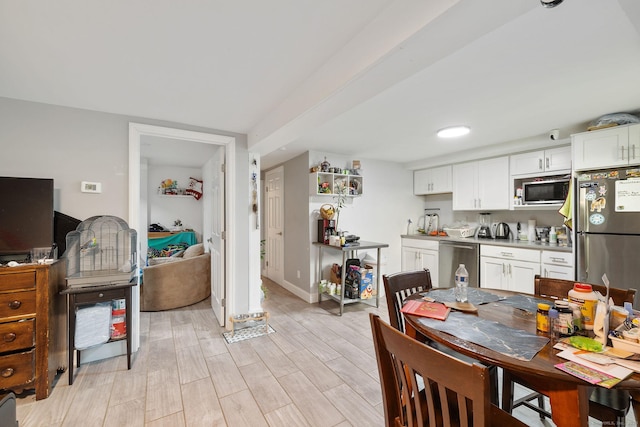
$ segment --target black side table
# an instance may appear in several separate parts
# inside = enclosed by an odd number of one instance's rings
[[[137,285],[134,283],[123,283],[119,284],[114,284],[80,287],[69,287],[60,293],[68,296],[68,310],[69,328],[68,351],[69,365],[68,369],[69,381],[69,385],[72,385],[74,380],[73,369],[73,352],[75,348],[76,311],[78,307],[85,305],[108,302],[115,299],[125,299],[125,314],[127,357],[128,369],[131,369],[131,292],[132,286]],[[81,351],[77,349],[77,366],[79,369],[81,362]]]

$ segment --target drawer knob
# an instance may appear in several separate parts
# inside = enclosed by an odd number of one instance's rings
[[[3,378],[7,378],[11,377],[14,373],[14,369],[12,368],[7,368],[3,370],[1,374]]]
[[[9,305],[8,303],[10,309],[17,309],[21,307],[21,301],[15,300],[10,302],[9,301]]]
[[[16,338],[16,334],[12,332],[4,335],[4,342],[9,343],[9,342],[13,342]]]
[[[100,298],[104,297],[104,294],[103,293],[99,293],[98,296]]]

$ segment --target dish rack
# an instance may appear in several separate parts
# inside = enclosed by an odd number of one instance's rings
[[[458,228],[443,228],[443,232],[444,230],[446,232],[448,236],[456,238],[464,238],[473,237],[475,233],[475,228],[467,227],[462,227]]]

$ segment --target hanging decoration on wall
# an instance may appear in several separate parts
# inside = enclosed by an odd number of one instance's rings
[[[254,157],[251,163],[251,168],[253,171],[251,174],[251,210],[255,215],[255,219],[256,229],[259,229],[259,217],[258,194],[258,183],[257,176],[258,168],[257,161]]]
[[[185,191],[185,193],[193,196],[196,200],[200,200],[203,194],[203,181],[192,177],[190,177],[189,185]]]

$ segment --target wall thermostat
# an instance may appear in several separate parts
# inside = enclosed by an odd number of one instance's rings
[[[101,193],[101,183],[97,182],[89,182],[83,181],[81,184],[81,192],[88,193]]]

